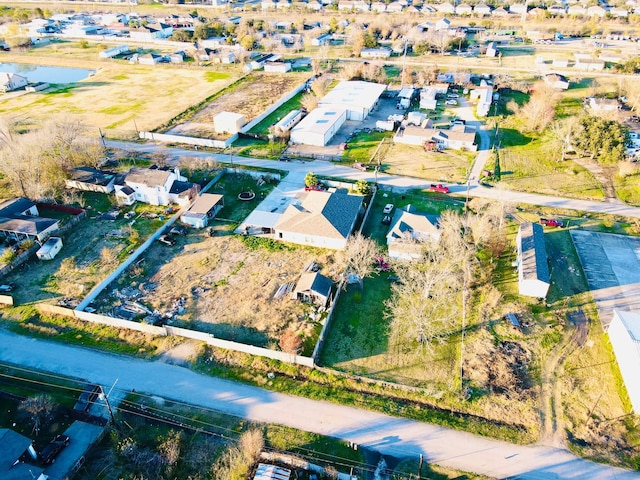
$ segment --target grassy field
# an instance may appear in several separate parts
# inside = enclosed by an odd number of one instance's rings
[[[293,110],[301,109],[301,99],[304,93],[299,93],[289,100],[285,102],[278,108],[250,130],[250,133],[253,133],[262,135],[266,135],[270,133],[270,127],[276,123],[286,115]]]
[[[476,154],[471,152],[462,152],[454,150],[446,150],[442,152],[426,152],[421,146],[398,144],[393,144],[384,157],[383,168],[385,173],[422,178],[447,182],[465,182],[468,169],[472,164]]]
[[[137,130],[151,130],[218,91],[238,77],[238,71],[233,68],[213,74],[210,69],[192,66],[168,65],[144,66],[118,61],[98,61],[97,50],[86,52],[74,43],[65,44],[54,43],[31,50],[27,54],[17,53],[7,53],[4,57],[4,62],[11,62],[95,69],[95,75],[74,84],[52,85],[49,89],[34,93],[13,94],[0,98],[0,114],[23,115],[35,123],[56,115],[69,115],[81,117],[85,125],[103,129],[104,133],[110,136],[128,136]],[[94,59],[83,59],[83,54]]]

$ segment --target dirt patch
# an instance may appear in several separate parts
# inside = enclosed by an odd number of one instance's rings
[[[464,374],[474,385],[495,394],[504,395],[512,399],[530,397],[532,384],[528,369],[532,356],[530,351],[520,343],[513,341],[501,341],[496,344],[492,343],[488,335],[480,338],[473,342],[465,353],[464,368]]]
[[[577,158],[573,160],[579,165],[588,170],[600,183],[603,189],[605,197],[605,201],[615,203],[621,203],[616,194],[613,181],[613,177],[617,172],[617,168],[614,166],[604,166],[593,160],[585,158]]]
[[[213,117],[219,113],[225,111],[243,114],[248,123],[261,114],[283,95],[292,90],[303,82],[307,80],[308,74],[289,73],[285,74],[275,74],[259,72],[250,74],[240,81],[238,85],[209,103],[194,115],[190,120],[172,128],[165,133],[180,135],[192,135],[207,138],[219,138],[214,129],[213,122]]]
[[[180,238],[178,244],[172,247],[160,244],[153,245],[144,253],[144,261],[140,266],[145,273],[136,277],[132,271],[123,274],[119,280],[99,298],[97,304],[100,311],[113,314],[115,308],[123,303],[124,299],[132,300],[157,315],[159,320],[213,334],[217,337],[266,347],[276,345],[282,332],[290,327],[304,338],[311,338],[318,328],[321,317],[310,306],[291,299],[289,294],[276,301],[274,294],[282,284],[296,282],[306,265],[315,260],[322,268],[322,273],[336,280],[342,268],[335,252],[298,247],[292,247],[272,252],[265,248],[249,249],[240,237],[232,234],[232,225],[217,224],[215,237],[209,237],[204,231],[191,231],[188,236]]]
[[[196,357],[198,350],[198,342],[194,341],[186,340],[185,341],[168,350],[160,356],[158,360],[161,362],[169,363],[179,365],[185,365],[187,364]]]

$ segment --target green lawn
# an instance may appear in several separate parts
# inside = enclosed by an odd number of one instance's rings
[[[617,195],[623,201],[631,205],[640,206],[640,169],[635,173],[624,177],[617,175],[614,176],[614,184]]]
[[[293,110],[301,109],[301,100],[304,93],[299,93],[279,107],[273,112],[251,129],[250,133],[262,135],[266,135],[270,133],[269,128],[276,123],[286,115]]]
[[[351,164],[356,162],[369,163],[378,146],[383,138],[389,138],[393,136],[393,132],[373,132],[369,134],[361,132],[350,141],[348,149],[344,152],[342,162],[344,163]]]

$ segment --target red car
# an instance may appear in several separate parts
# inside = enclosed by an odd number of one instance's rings
[[[540,220],[540,224],[550,227],[561,227],[564,225],[563,224],[560,220],[552,218],[551,219],[541,218]]]
[[[449,193],[449,189],[446,185],[440,184],[431,184],[429,188],[429,190],[433,192],[444,193]]]

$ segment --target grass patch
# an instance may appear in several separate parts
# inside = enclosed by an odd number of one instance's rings
[[[214,82],[220,80],[225,80],[229,78],[230,78],[230,74],[225,72],[207,71],[204,73],[204,77],[207,82]]]
[[[354,162],[369,163],[374,153],[378,147],[382,139],[390,138],[393,136],[393,132],[373,132],[369,134],[367,133],[361,132],[354,137],[349,143],[349,147],[344,153],[342,163],[352,164]]]
[[[251,129],[250,133],[262,135],[266,135],[270,133],[270,127],[276,123],[290,112],[301,108],[301,101],[303,94],[302,92],[284,103]]]
[[[616,175],[613,178],[614,185],[616,193],[621,200],[630,205],[640,206],[640,169],[633,174],[624,176]]]

